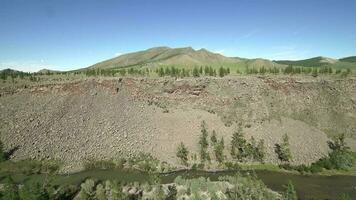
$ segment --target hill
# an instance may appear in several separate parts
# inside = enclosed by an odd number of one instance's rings
[[[234,57],[227,57],[220,54],[211,52],[205,49],[195,50],[190,47],[180,48],[157,47],[142,51],[126,54],[92,65],[88,69],[109,69],[127,67],[146,66],[150,67],[161,66],[181,66],[185,67],[204,66],[245,66],[249,65],[258,67],[263,65],[266,66],[274,66],[277,64],[268,60],[262,59],[255,59],[251,60]]]
[[[347,57],[339,59],[340,61],[345,62],[356,63],[356,56],[349,56],[351,57]]]
[[[56,70],[46,69],[42,69],[40,70],[36,73],[43,74],[47,74],[60,73],[60,71]]]
[[[344,58],[337,60],[339,59],[327,58],[329,57],[324,57],[318,56],[320,57],[316,57],[302,60],[294,60],[296,61],[288,60],[283,60],[273,61],[279,64],[289,65],[305,67],[327,67],[338,68],[342,69],[343,68],[347,68],[356,69],[356,56]]]
[[[336,63],[338,61],[335,59],[324,57],[318,56],[320,57],[316,57],[302,60],[291,61],[293,60],[284,60],[274,61],[277,63],[281,64],[298,66],[309,67],[316,67],[325,66]]]

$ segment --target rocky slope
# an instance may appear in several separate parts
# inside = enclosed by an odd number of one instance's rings
[[[108,78],[83,79],[71,82],[44,84],[24,87],[10,88],[0,87],[0,104],[1,138],[7,149],[15,149],[12,158],[16,160],[29,158],[40,159],[55,159],[63,161],[68,170],[79,169],[84,161],[90,159],[101,160],[132,156],[142,152],[150,153],[161,160],[174,165],[179,165],[175,153],[178,144],[183,141],[192,153],[198,153],[198,138],[200,134],[200,125],[203,120],[207,123],[209,133],[216,129],[218,137],[224,137],[228,147],[233,132],[241,125],[246,138],[264,139],[267,147],[267,162],[278,163],[273,147],[277,143],[281,141],[282,135],[286,133],[290,136],[291,149],[294,164],[310,163],[320,158],[328,152],[327,141],[329,136],[341,133],[347,133],[349,143],[355,147],[356,117],[356,80],[351,78],[342,80],[303,78],[242,76],[238,77],[185,79]],[[227,148],[225,154],[230,154]]]

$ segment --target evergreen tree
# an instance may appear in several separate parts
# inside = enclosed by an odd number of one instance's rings
[[[328,144],[329,148],[334,151],[346,151],[350,149],[346,144],[345,139],[345,134],[341,134],[332,141],[329,141]]]
[[[210,159],[210,158],[209,154],[207,150],[208,150],[208,133],[206,128],[206,124],[204,120],[201,125],[201,135],[199,140],[200,150],[200,157],[202,162],[206,162],[205,161]]]
[[[164,70],[161,66],[158,71],[158,75],[159,77],[163,77],[165,74]]]
[[[188,156],[189,152],[188,150],[183,143],[184,142],[181,142],[178,147],[177,150],[176,156],[181,160],[182,164],[187,165],[188,165]]]
[[[282,144],[276,144],[275,148],[275,152],[277,153],[279,159],[283,162],[289,162],[292,158],[291,152],[289,146],[289,138],[287,134],[284,134],[283,139],[283,140]]]
[[[222,67],[220,67],[218,72],[220,77],[224,77],[225,75],[225,69]]]
[[[242,159],[246,157],[246,141],[244,138],[241,127],[239,130],[239,131],[234,132],[233,137],[232,135],[231,148],[231,155],[233,159],[238,159],[236,160],[242,161]]]
[[[329,148],[333,151],[329,153],[329,160],[332,165],[332,168],[337,169],[348,169],[352,167],[354,165],[355,161],[355,157],[348,146],[346,145],[345,138],[345,134],[341,134],[332,141],[328,142]]]
[[[193,70],[193,76],[195,77],[199,77],[199,69],[196,67],[194,67]]]
[[[215,130],[213,130],[211,138],[211,141],[212,145],[215,145],[217,142],[216,134]]]
[[[318,75],[318,69],[317,68],[313,68],[312,72],[312,76],[315,77],[319,76]]]
[[[265,140],[261,139],[258,144],[257,147],[256,153],[256,157],[255,157],[259,162],[263,163],[264,162],[265,154],[265,150],[264,141]]]
[[[225,149],[224,141],[223,136],[219,142],[215,144],[214,149],[216,160],[220,163],[222,163],[224,159],[224,147]]]

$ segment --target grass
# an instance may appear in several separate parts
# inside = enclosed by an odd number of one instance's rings
[[[295,174],[302,174],[296,170],[287,170],[279,167],[279,166],[271,164],[239,164],[241,170],[246,170],[250,171],[259,170],[264,170],[274,172],[288,173]],[[356,176],[356,169],[352,168],[354,169],[346,170],[323,170],[322,172],[314,173],[306,173],[304,174],[313,175],[330,176],[339,175]]]
[[[0,174],[10,173],[15,173],[30,174],[51,173],[55,173],[59,170],[60,166],[60,162],[52,160],[44,161],[27,160],[24,160],[20,161],[15,161],[17,162],[11,161],[7,161],[0,163]]]

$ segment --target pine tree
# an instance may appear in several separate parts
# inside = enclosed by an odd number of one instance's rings
[[[201,125],[201,135],[199,140],[200,150],[200,157],[202,162],[204,162],[210,158],[209,154],[207,150],[208,150],[208,133],[206,128],[206,124],[204,120]]]
[[[318,75],[318,69],[317,68],[313,68],[312,72],[312,76],[315,77],[319,76]]]
[[[239,131],[234,132],[233,137],[232,135],[231,148],[231,155],[233,159],[238,159],[236,160],[242,161],[242,159],[246,157],[246,141],[244,138],[241,127],[239,130]]]
[[[345,139],[345,134],[342,134],[340,135],[333,140],[335,141],[329,141],[328,144],[329,148],[334,151],[346,151],[350,149],[346,144]]]
[[[225,73],[225,69],[222,67],[220,67],[218,73],[219,71],[219,75],[220,77],[224,77]]]
[[[214,149],[216,160],[220,163],[222,163],[224,159],[224,155],[223,152],[225,147],[224,142],[223,136],[219,142],[215,144]]]
[[[283,162],[289,162],[292,158],[291,152],[289,146],[289,138],[287,134],[286,133],[283,137],[283,140],[282,144],[276,144],[275,148],[275,152],[277,153],[279,159]]]
[[[261,139],[258,144],[257,147],[257,154],[256,158],[259,162],[263,163],[264,162],[265,154],[265,150],[264,141],[265,140]]]
[[[215,130],[213,130],[211,138],[211,141],[212,145],[215,145],[217,142],[216,134]]]
[[[158,75],[159,77],[163,77],[165,74],[164,70],[161,66],[158,71]]]
[[[199,77],[199,69],[196,67],[194,67],[193,70],[193,76],[195,77]]]
[[[189,152],[188,150],[183,143],[184,142],[181,142],[178,147],[177,150],[176,156],[181,160],[182,164],[187,165],[188,165],[188,156]]]

